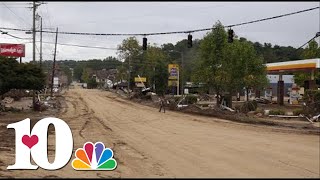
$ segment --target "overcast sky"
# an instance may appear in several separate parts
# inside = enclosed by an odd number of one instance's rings
[[[215,22],[220,21],[223,25],[227,25],[265,18],[319,6],[319,2],[316,1],[312,2],[48,2],[38,7],[37,12],[43,19],[43,27],[47,30],[54,31],[57,26],[59,31],[74,32],[107,33],[144,33],[157,32],[180,31],[207,28],[212,27]],[[318,8],[316,10],[262,22],[235,27],[233,28],[237,36],[248,38],[248,40],[275,45],[299,47],[305,43],[320,31],[320,12]],[[4,27],[13,28],[32,29],[32,10],[26,7],[32,7],[32,2],[0,2],[0,29]],[[105,47],[110,48],[116,48],[127,36],[94,36],[66,35],[58,34],[58,43]],[[57,61],[67,59],[73,60],[94,59],[103,59],[108,56],[117,56],[116,50],[96,49],[74,47],[58,45]],[[174,34],[170,35],[148,36],[148,43],[155,43],[159,46],[164,43],[174,43],[187,38],[187,34]],[[28,40],[21,40],[0,34],[0,43],[22,43],[26,44],[26,56],[23,61],[30,61],[32,57],[32,39]],[[43,33],[43,41],[53,43],[51,44],[43,44],[43,59],[53,60],[53,56],[55,35]],[[16,31],[8,31],[10,34],[25,38],[32,38],[32,35]],[[194,39],[203,38],[207,32],[198,32],[192,34]],[[138,35],[137,39],[142,43],[142,37]],[[39,54],[37,50],[37,60],[39,60]],[[37,34],[37,42],[39,39],[39,34]],[[38,50],[41,46],[37,43]],[[39,27],[39,21],[35,24]]]

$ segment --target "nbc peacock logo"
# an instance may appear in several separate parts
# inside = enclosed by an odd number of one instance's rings
[[[94,144],[91,142],[86,142],[83,147],[84,148],[79,148],[76,150],[75,157],[76,157],[72,162],[72,167],[76,170],[113,170],[117,167],[117,163],[115,159],[113,159],[113,151],[109,148],[105,148],[104,144],[101,142],[97,142]]]

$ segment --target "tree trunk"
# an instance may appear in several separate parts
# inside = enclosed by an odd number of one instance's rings
[[[249,89],[247,87],[246,90],[247,101],[249,101],[249,95],[248,92],[249,94]]]
[[[217,98],[216,106],[219,107],[221,103],[220,93],[218,92],[217,91],[217,95],[216,100]]]

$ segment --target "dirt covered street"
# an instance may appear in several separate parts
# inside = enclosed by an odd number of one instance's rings
[[[95,142],[100,141],[104,143],[106,147],[110,147],[114,152],[114,157],[119,164],[114,171],[75,171],[71,166],[71,162],[75,157],[73,152],[70,162],[63,168],[55,171],[48,171],[40,168],[34,171],[26,170],[18,170],[12,171],[6,170],[6,166],[14,164],[14,130],[6,129],[6,125],[26,118],[16,119],[11,122],[7,120],[1,122],[1,134],[7,134],[6,139],[11,137],[11,141],[6,140],[6,147],[1,147],[0,166],[0,177],[101,177],[105,178],[112,177],[320,177],[320,154],[319,150],[320,144],[320,137],[316,135],[305,134],[290,132],[274,127],[243,124],[208,117],[191,115],[170,111],[163,113],[158,112],[158,109],[127,101],[110,92],[93,89],[77,89],[70,89],[64,96],[66,101],[62,105],[64,110],[55,116],[67,122],[72,131],[74,140],[74,151],[88,141]],[[49,139],[48,152],[51,162],[54,160],[54,132],[53,127],[49,133]]]

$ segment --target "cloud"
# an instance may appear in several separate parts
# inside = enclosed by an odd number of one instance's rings
[[[138,33],[161,32],[188,30],[211,27],[215,22],[219,20],[225,25],[233,24],[279,15],[313,7],[319,6],[319,2],[47,2],[47,4],[40,6],[37,11],[43,18],[44,27],[54,31],[56,27],[59,27],[59,31],[78,32],[111,33]],[[263,22],[236,27],[234,27],[235,33],[252,41],[257,41],[263,44],[264,42],[286,46],[298,47],[305,43],[319,31],[319,10],[299,14]],[[57,43],[76,44],[90,46],[117,47],[126,36],[93,36],[65,35],[59,34]],[[58,45],[58,55],[59,59],[73,59],[78,60],[83,59],[104,58],[111,55],[116,57],[116,51],[99,49],[94,49],[75,47],[70,47]],[[1,27],[7,27],[24,28],[31,29],[32,17],[32,11],[29,9],[17,8],[11,8],[15,13],[26,21],[25,23],[6,8],[1,8],[0,17]],[[173,35],[149,36],[148,43],[160,45],[164,43],[175,43],[183,39],[187,38],[187,34],[175,34]],[[54,45],[43,45],[45,54],[43,58],[53,59],[53,55]],[[26,54],[25,61],[32,60],[32,43],[26,45]],[[54,42],[55,34],[43,34],[43,41]],[[4,39],[3,35],[0,35],[0,41],[10,43],[22,43],[27,41],[18,41],[14,39]],[[13,35],[25,37],[32,37],[22,32],[10,31]],[[193,34],[194,39],[203,37],[206,32],[198,32]],[[136,37],[141,43],[143,37]],[[36,38],[39,40],[39,33]]]

